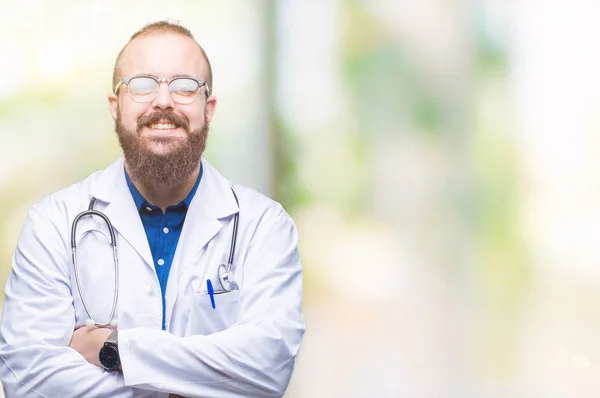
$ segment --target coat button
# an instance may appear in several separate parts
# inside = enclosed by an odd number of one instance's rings
[[[150,296],[154,296],[155,294],[155,289],[154,285],[147,285],[145,289],[146,294],[148,294]]]

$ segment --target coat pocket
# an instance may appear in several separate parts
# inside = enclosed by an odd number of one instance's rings
[[[212,305],[210,295],[204,292],[198,292],[193,294],[193,302],[191,308],[185,335],[188,336],[196,334],[208,335],[214,333],[227,329],[234,323],[237,315],[238,305],[240,294],[240,290],[234,290],[229,292],[214,294],[215,308]]]

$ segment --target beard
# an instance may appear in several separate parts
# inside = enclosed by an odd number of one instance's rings
[[[183,184],[199,167],[201,157],[205,149],[210,125],[206,122],[199,128],[190,132],[188,120],[178,115],[168,112],[158,112],[138,118],[136,132],[129,130],[122,124],[120,111],[118,111],[115,123],[115,129],[127,166],[127,171],[132,179],[148,186],[163,188],[172,188]],[[176,137],[141,137],[141,129],[161,120],[165,120],[186,132],[186,138]],[[159,144],[169,150],[162,154],[155,153],[151,147],[151,143]]]

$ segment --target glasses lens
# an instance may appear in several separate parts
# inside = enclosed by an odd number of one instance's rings
[[[185,78],[179,78],[172,81],[169,87],[173,100],[179,103],[184,104],[188,104],[194,102],[198,93],[200,87],[197,81],[193,79]]]
[[[152,100],[155,96],[158,88],[158,83],[153,79],[149,77],[145,77],[135,77],[130,80],[128,86],[130,95],[134,101],[141,102],[148,102]]]

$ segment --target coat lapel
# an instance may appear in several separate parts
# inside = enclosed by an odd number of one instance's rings
[[[118,233],[140,256],[145,261],[147,265],[154,269],[151,251],[140,216],[126,182],[124,174],[123,158],[121,158],[99,175],[92,185],[90,195],[107,204],[103,211],[108,217]]]
[[[200,252],[223,227],[222,220],[238,212],[239,208],[232,194],[230,182],[211,166],[207,161],[203,158],[203,176],[199,186],[188,210],[173,262],[170,271],[167,286],[167,295],[170,299],[167,303],[167,324],[168,324],[178,291],[177,282],[179,278],[187,268],[197,262]]]

